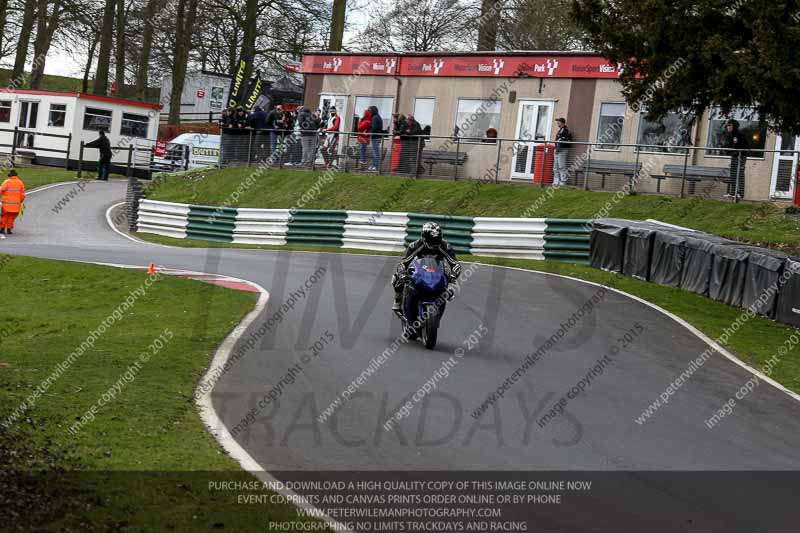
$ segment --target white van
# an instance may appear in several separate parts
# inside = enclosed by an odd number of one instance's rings
[[[188,169],[213,166],[219,166],[220,148],[220,135],[212,135],[201,133],[184,133],[167,142],[157,142],[153,149],[153,158],[152,169],[156,171],[166,171]]]

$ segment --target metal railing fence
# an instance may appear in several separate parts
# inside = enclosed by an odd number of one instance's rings
[[[53,154],[57,157],[63,156],[65,169],[69,169],[69,155],[73,141],[71,133],[65,135],[40,132],[15,126],[13,129],[7,128],[0,128],[0,149],[10,149],[5,155],[14,165],[17,161],[18,157],[22,157],[32,152],[34,160],[38,152],[45,152],[45,154]],[[63,148],[55,148],[51,146],[46,146],[36,142],[46,138],[58,139],[57,144],[63,145]]]
[[[378,134],[347,132],[323,135],[317,130],[263,130],[222,128],[220,166],[241,165],[266,165],[280,168],[333,169],[337,171],[400,175],[422,178],[520,183],[538,187],[567,186],[593,191],[637,193],[738,201],[742,199],[767,200],[773,197],[791,197],[798,175],[798,151],[761,149],[738,150],[718,147],[674,146],[643,144],[572,142],[559,143],[509,138],[473,138],[442,136],[397,136],[387,133]]]

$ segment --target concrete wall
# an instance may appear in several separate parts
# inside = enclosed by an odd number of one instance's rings
[[[767,152],[763,158],[749,158],[746,169],[745,199],[764,200],[769,198],[773,155]],[[598,129],[601,104],[609,102],[625,103],[618,84],[614,80],[598,80],[593,104],[591,122],[591,141],[596,142],[600,133]],[[639,155],[640,162],[653,174],[662,174],[664,164],[683,164],[685,156],[681,154],[667,154],[649,153],[644,150]],[[622,144],[636,144],[640,125],[641,116],[633,111],[630,106],[626,106],[622,140]],[[731,158],[710,155],[704,150],[691,150],[687,164],[692,165],[720,167],[729,167]],[[695,122],[692,131],[692,138],[696,148],[706,148],[708,140],[710,123],[707,112]],[[623,147],[618,150],[603,150],[593,147],[593,158],[601,159],[635,161],[636,151],[630,147]],[[668,183],[662,184],[661,191],[673,194],[680,193],[680,180],[666,180]],[[640,191],[653,193],[656,189],[655,180],[643,179],[637,184]],[[766,151],[775,149],[776,136],[768,132],[765,147]],[[717,197],[724,193],[722,184],[718,184],[708,191],[709,196]]]

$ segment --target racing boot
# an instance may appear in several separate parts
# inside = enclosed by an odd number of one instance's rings
[[[402,313],[402,292],[395,292],[394,296],[394,300],[392,308],[392,311],[400,316]]]

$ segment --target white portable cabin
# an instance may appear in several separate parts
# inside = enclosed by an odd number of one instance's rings
[[[220,112],[226,107],[231,79],[230,75],[223,74],[206,71],[188,72],[185,78],[180,104],[181,108],[182,120],[188,122],[195,121],[199,122],[208,121],[208,113],[216,114],[213,118],[218,118]],[[162,77],[160,101],[163,105],[163,111],[165,115],[169,113],[171,100],[172,80],[170,74]]]
[[[69,168],[76,168],[80,155],[81,141],[87,143],[98,138],[100,129],[105,130],[112,147],[112,165],[116,170],[127,165],[129,146],[137,147],[133,159],[134,166],[141,168],[149,167],[151,150],[158,133],[160,105],[81,93],[18,89],[0,90],[0,153],[7,158],[13,153],[19,158],[29,158],[33,164],[65,167],[69,158]],[[98,149],[85,148],[82,159],[84,169],[91,170],[99,157]]]

